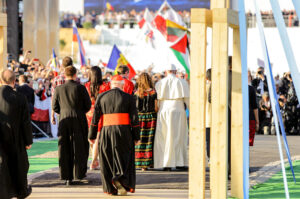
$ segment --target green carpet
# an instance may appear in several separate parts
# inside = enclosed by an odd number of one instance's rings
[[[58,147],[58,141],[56,140],[51,140],[49,141],[42,141],[34,142],[31,149],[29,150],[28,151],[29,160],[30,166],[29,170],[28,175],[36,173],[41,171],[48,170],[52,168],[58,167],[58,158],[32,158],[33,156],[45,154],[45,153],[53,151],[57,151]]]
[[[250,190],[249,197],[251,199],[284,199],[285,197],[285,192],[284,188],[282,172],[280,172],[276,174],[271,178],[264,183],[253,186]],[[300,198],[300,161],[294,161],[293,164],[295,174],[297,183],[296,184],[294,183],[292,174],[289,166],[286,167],[286,171],[290,197],[296,199],[296,198]]]
[[[283,180],[282,172],[279,172],[263,184],[259,184],[253,187],[254,188],[250,190],[250,198],[256,199],[265,198],[275,198],[273,199],[280,198],[285,198],[285,194]],[[300,198],[300,161],[297,161],[293,163],[293,165],[297,183],[296,184],[294,183],[292,174],[290,170],[290,166],[286,167],[286,171],[288,184],[290,196],[290,198]]]
[[[31,149],[27,151],[29,157],[32,156],[40,155],[51,151],[57,151],[58,149],[58,141],[56,140],[51,140],[49,141],[42,141],[34,142]]]
[[[36,173],[41,171],[48,170],[52,168],[58,167],[58,158],[47,158],[43,159],[37,158],[29,158],[30,166],[29,170],[28,175]]]

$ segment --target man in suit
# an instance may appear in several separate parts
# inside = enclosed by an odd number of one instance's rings
[[[31,115],[34,111],[34,107],[35,97],[34,90],[27,84],[28,82],[27,76],[23,75],[20,75],[19,78],[19,86],[16,88],[17,92],[22,93],[27,99],[28,104],[30,113]]]
[[[86,177],[88,156],[89,154],[88,131],[88,126],[86,114],[91,108],[91,101],[88,92],[84,86],[76,82],[76,67],[70,66],[65,68],[65,73],[66,80],[65,84],[56,87],[52,101],[52,107],[53,111],[59,114],[59,127],[58,132],[59,142],[59,160],[60,176],[61,180],[65,180],[67,186],[71,185],[73,180],[80,180]]]
[[[1,72],[1,81],[2,85],[0,88],[0,142],[1,149],[0,160],[0,176],[6,176],[9,182],[6,187],[8,190],[9,197],[25,198],[31,194],[31,187],[28,186],[27,178],[27,174],[29,167],[28,156],[26,150],[30,149],[33,142],[32,135],[32,130],[27,101],[25,96],[13,90],[16,78],[14,72],[8,69]]]

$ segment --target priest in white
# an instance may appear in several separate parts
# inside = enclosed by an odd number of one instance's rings
[[[169,170],[174,167],[184,167],[188,166],[188,151],[187,147],[188,141],[188,131],[187,118],[185,108],[185,104],[188,109],[189,107],[189,88],[188,83],[184,80],[176,77],[176,68],[172,63],[168,68],[166,77],[158,82],[155,87],[157,94],[159,110],[157,118],[157,124],[155,136],[154,147],[154,168],[164,168],[165,170]]]

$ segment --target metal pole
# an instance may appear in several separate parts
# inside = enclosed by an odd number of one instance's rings
[[[42,134],[48,138],[50,138],[43,130],[38,127],[35,123],[31,121],[32,125],[38,129]]]

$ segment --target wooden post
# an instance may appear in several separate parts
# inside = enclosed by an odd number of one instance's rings
[[[0,13],[0,72],[3,68],[4,69],[8,66],[6,65],[7,63],[7,15],[4,13]]]
[[[211,11],[204,9],[192,9],[191,22],[192,23],[191,28],[192,28],[191,39],[192,43],[191,48],[191,85],[192,95],[190,98],[190,141],[189,162],[190,160],[189,185],[189,199],[205,198],[205,185],[206,169],[205,165],[206,147],[206,111],[206,58],[207,28],[208,24],[211,24]]]
[[[232,109],[231,120],[231,153],[231,196],[236,197],[242,199],[243,197],[243,113],[242,82],[242,71],[241,62],[239,29],[234,27],[233,32],[233,54],[232,77]]]
[[[213,9],[213,16],[212,59],[212,116],[211,139],[211,165],[213,165],[210,170],[211,172],[211,178],[210,183],[212,192],[210,197],[214,199],[227,198],[227,162],[228,156],[227,152],[228,142],[228,25],[227,18],[222,18],[227,15],[227,9]]]
[[[31,50],[33,58],[39,58],[42,63],[46,65],[52,53],[52,48],[54,48],[56,52],[58,52],[59,46],[59,39],[58,35],[59,31],[59,19],[58,21],[59,11],[58,0],[42,0],[44,1],[36,0],[24,0],[24,8],[23,19],[24,17],[23,26],[23,48],[26,50]]]
[[[232,113],[232,144],[232,195],[236,197],[243,198],[243,144],[242,102],[241,81],[241,65],[238,14],[237,12],[226,8],[230,6],[229,1],[223,0],[211,0],[212,10],[198,9],[192,9],[192,15],[191,20],[192,24],[191,49],[191,58],[192,62],[191,69],[191,85],[192,95],[190,100],[191,108],[190,113],[191,117],[190,122],[190,155],[189,159],[190,163],[189,184],[189,198],[205,198],[205,147],[206,143],[205,139],[206,103],[206,47],[207,37],[206,32],[208,26],[212,25],[213,30],[212,45],[212,115],[211,138],[210,177],[211,198],[216,199],[222,198],[227,198],[228,156],[228,95],[232,95]],[[229,27],[234,29],[234,45],[232,77],[233,93],[231,94],[228,87],[229,74],[228,61],[228,35]]]

